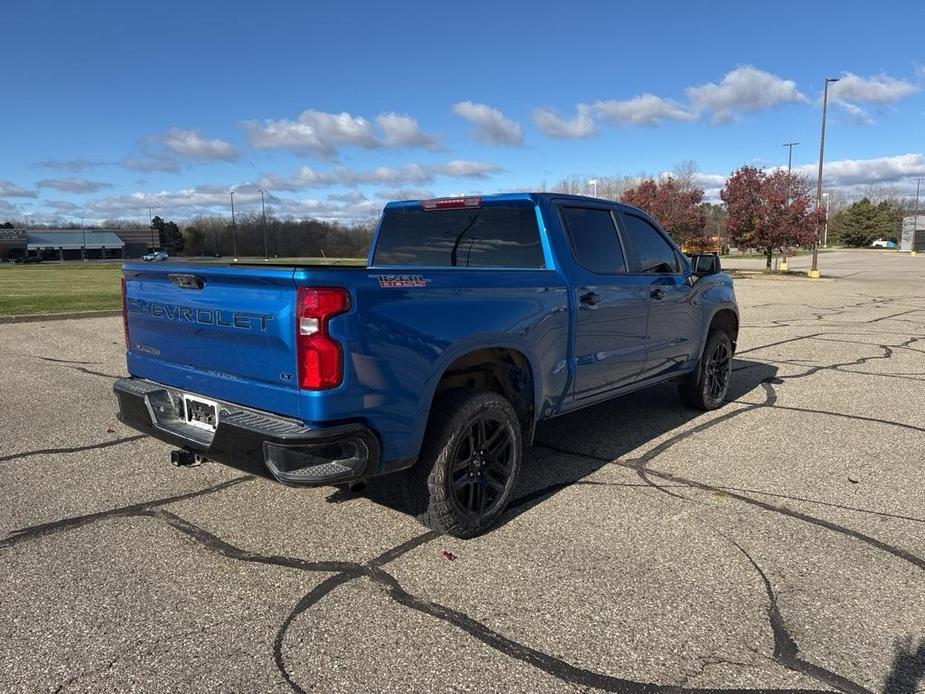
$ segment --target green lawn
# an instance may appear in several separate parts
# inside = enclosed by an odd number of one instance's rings
[[[87,263],[73,262],[60,263],[50,262],[33,265],[16,265],[8,263],[0,263],[0,316],[72,312],[115,309],[121,308],[120,288],[121,262],[91,262]],[[364,259],[306,258],[272,259],[267,264],[291,264],[366,265]],[[177,260],[194,263],[230,263],[232,259],[194,259],[178,258]],[[241,258],[240,262],[264,264],[262,258]]]
[[[55,263],[49,262],[36,265],[14,265],[6,263],[0,265],[0,315],[18,315],[113,309],[119,309],[121,305],[120,290],[121,263]]]

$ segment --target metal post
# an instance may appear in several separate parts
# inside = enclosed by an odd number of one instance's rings
[[[918,227],[919,205],[920,184],[923,179],[921,178],[916,179],[917,185],[916,190],[915,207],[913,219],[913,224],[911,240],[911,247],[910,251],[913,256],[917,254],[916,247],[916,235]],[[902,239],[902,234],[900,234],[900,246]]]
[[[234,208],[234,191],[230,191],[231,203],[232,224],[233,240],[233,248],[234,262],[238,262],[238,258],[236,242],[236,228]]]
[[[269,261],[268,260],[268,240],[267,235],[266,216],[264,196],[264,189],[259,189],[261,196],[262,212],[263,230],[265,253],[265,262]]]
[[[82,233],[82,258],[83,262],[87,262],[86,251],[85,229],[82,223],[81,229]]]
[[[788,174],[791,173],[792,167],[792,153],[793,147],[801,143],[795,142],[791,142],[783,144],[784,147],[788,147]]]
[[[154,252],[155,248],[154,243],[154,233],[152,212],[151,207],[148,207],[149,215],[150,243],[151,241],[150,251]]]
[[[820,140],[820,150],[818,166],[817,185],[817,197],[816,195],[817,208],[821,205],[822,201],[823,174],[824,152],[826,119],[828,90],[829,84],[839,81],[839,78],[826,78],[824,85],[824,95],[822,113],[822,120]],[[818,278],[820,275],[818,268],[818,254],[819,230],[817,225],[813,246],[812,265],[809,274],[809,278]]]

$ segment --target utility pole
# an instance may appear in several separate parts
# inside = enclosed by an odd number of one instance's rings
[[[154,241],[154,233],[152,212],[152,208],[148,206],[149,216],[149,224],[150,234],[151,247],[150,249],[152,253],[155,250]]]
[[[596,179],[591,179],[586,182],[593,187],[593,191],[592,195],[595,199],[597,196],[597,188],[598,180]]]
[[[790,174],[792,169],[792,153],[793,147],[801,143],[795,142],[788,142],[790,143],[785,143],[781,146],[788,147],[788,174]]]
[[[233,242],[233,248],[234,262],[238,262],[238,258],[236,242],[236,228],[234,208],[234,190],[230,191],[231,203],[232,224]]]
[[[263,231],[265,251],[265,262],[269,261],[268,260],[268,244],[267,235],[266,216],[264,196],[264,189],[258,189],[261,195],[262,213]]]
[[[839,81],[839,78],[825,78],[820,141],[820,150],[818,166],[817,185],[817,197],[816,195],[817,209],[822,203],[823,173],[827,101],[829,84]],[[819,229],[817,225],[813,246],[812,265],[809,273],[809,277],[815,279],[819,278],[818,261]]]

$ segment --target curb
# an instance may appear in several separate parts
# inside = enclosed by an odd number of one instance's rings
[[[38,314],[4,316],[0,316],[0,324],[15,323],[22,323],[65,320],[91,318],[119,316],[122,314],[122,310],[97,310],[71,313]]]

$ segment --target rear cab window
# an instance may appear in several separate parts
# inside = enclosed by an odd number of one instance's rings
[[[386,208],[381,221],[373,262],[376,266],[467,267],[526,269],[541,269],[545,267],[544,251],[541,242],[534,206],[490,206],[475,208],[426,210],[417,205]]]
[[[681,270],[678,255],[673,247],[656,227],[641,217],[629,212],[623,212],[623,218],[627,240],[634,251],[639,264],[639,271],[646,273],[677,273]]]
[[[560,214],[565,226],[576,262],[588,270],[596,274],[616,274],[626,272],[626,264],[624,254],[611,211],[603,208],[573,207],[561,207]]]

